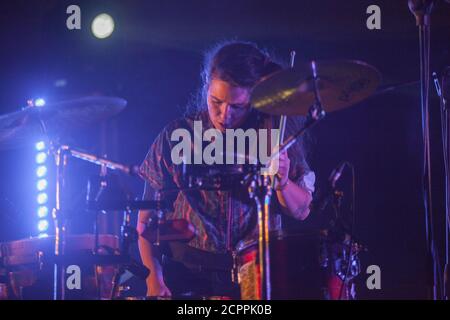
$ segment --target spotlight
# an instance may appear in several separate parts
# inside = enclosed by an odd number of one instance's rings
[[[38,223],[38,228],[39,232],[43,232],[48,230],[49,224],[47,220],[40,220]]]
[[[44,204],[48,201],[48,197],[46,193],[39,193],[37,197],[37,203],[40,204]]]
[[[45,166],[39,166],[36,170],[36,176],[39,178],[44,177],[46,175],[47,171],[47,167]]]
[[[40,98],[38,98],[34,100],[34,106],[38,107],[42,107],[45,106],[46,103],[44,99]]]
[[[47,180],[45,179],[40,179],[39,181],[38,179],[36,186],[38,191],[42,191],[46,189],[48,184]]]
[[[39,152],[36,156],[36,163],[41,164],[45,162],[47,158],[47,154],[44,152]]]
[[[40,233],[38,236],[38,238],[47,238],[49,235],[46,233]]]
[[[45,218],[48,214],[48,208],[44,206],[42,206],[38,208],[37,214],[39,218]]]
[[[41,141],[37,142],[35,146],[37,151],[41,151],[45,149],[45,143],[44,141]]]
[[[102,13],[94,18],[93,23],[92,21],[91,29],[94,36],[100,39],[102,39],[106,38],[110,36],[114,30],[114,26],[115,27],[113,18],[109,15],[105,13]]]

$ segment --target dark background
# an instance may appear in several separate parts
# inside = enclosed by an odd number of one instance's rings
[[[374,65],[383,75],[383,86],[419,81],[418,31],[406,1],[334,1],[330,0],[306,1],[84,1],[4,1],[0,6],[0,114],[19,110],[30,97],[44,97],[49,102],[96,94],[118,96],[129,101],[126,110],[106,122],[87,128],[69,131],[61,140],[95,153],[107,153],[109,158],[136,165],[141,162],[155,136],[167,122],[181,115],[186,105],[199,86],[202,53],[220,40],[235,39],[253,41],[286,61],[291,49],[297,50],[297,63],[313,59],[359,59]],[[362,271],[358,285],[358,297],[366,299],[387,298],[407,299],[427,297],[426,289],[424,216],[421,193],[422,146],[418,83],[387,91],[382,91],[350,109],[331,114],[311,132],[309,162],[318,177],[317,187],[323,189],[330,171],[342,160],[348,160],[355,165],[357,190],[355,235],[369,248],[369,252],[362,255]],[[36,234],[34,140],[28,145],[1,151],[0,182],[0,241],[21,239]],[[439,72],[450,63],[450,5],[439,0],[432,17],[431,70]],[[435,223],[440,237],[444,228],[442,170],[438,100],[431,86],[432,135]],[[75,230],[89,226],[92,219],[81,207],[86,191],[87,177],[98,172],[98,167],[72,159],[68,168]],[[93,17],[102,12],[108,12],[115,20],[116,28],[111,37],[101,40],[94,38],[89,28]],[[371,264],[380,265],[382,273],[382,290],[369,291],[365,287],[365,268]],[[66,7],[74,3],[81,7],[81,30],[67,30],[66,25]],[[372,4],[380,5],[382,30],[366,29],[366,8]],[[142,192],[143,182],[119,175],[118,179],[132,197],[139,197]],[[314,225],[314,214],[298,228],[307,228]],[[55,87],[55,82],[62,79],[66,81],[65,87]],[[137,292],[142,293],[143,283],[136,280]],[[342,184],[348,183],[347,172]]]

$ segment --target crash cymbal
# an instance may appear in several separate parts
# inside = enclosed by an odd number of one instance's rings
[[[349,107],[369,97],[376,89],[381,81],[381,75],[376,68],[364,62],[352,60],[339,60],[335,61],[317,61],[316,66],[318,78],[317,85],[323,107],[326,112],[331,112]],[[262,112],[275,115],[307,115],[310,107],[315,101],[314,86],[311,66],[302,66],[277,72],[257,85],[253,90],[251,100],[253,107]]]
[[[63,130],[66,130],[93,123],[106,119],[122,111],[126,105],[126,100],[115,97],[84,97],[82,98],[49,104],[41,107],[32,106],[28,106],[19,111],[0,116],[0,149],[9,149],[19,147],[25,144],[32,143],[43,133],[39,119],[43,120],[48,130],[52,133],[57,133]]]

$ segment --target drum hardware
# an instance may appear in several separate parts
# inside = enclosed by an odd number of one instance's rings
[[[262,81],[253,89],[251,99],[252,106],[264,113],[284,116],[289,115],[307,115],[306,121],[302,129],[298,131],[279,144],[279,148],[273,152],[266,166],[281,153],[285,151],[294,144],[301,135],[319,121],[325,117],[325,111],[337,111],[350,106],[365,99],[374,93],[381,80],[379,72],[373,67],[363,62],[357,61],[336,61],[320,62],[312,61],[308,67],[293,67],[295,55],[294,51],[291,55],[291,68],[277,72]],[[250,198],[254,199],[258,214],[257,219],[258,223],[259,281],[259,287],[261,291],[261,298],[269,300],[271,295],[269,241],[268,222],[272,185],[268,175],[261,177],[259,173],[245,176],[246,181],[250,180],[249,191]],[[280,122],[282,126],[285,119],[283,116]]]
[[[161,190],[162,194],[169,192],[204,190],[229,190],[242,185],[248,185],[249,178],[261,168],[256,164],[248,164],[218,165],[214,164],[210,165],[189,165],[183,164],[180,184],[179,188]]]
[[[36,139],[36,137],[41,136],[48,138],[49,133],[60,136],[63,131],[76,129],[81,126],[101,121],[109,118],[119,113],[125,109],[127,102],[123,99],[115,97],[103,97],[89,96],[76,99],[47,104],[41,107],[31,104],[18,111],[2,115],[0,115],[0,149],[8,149],[21,147]],[[56,139],[47,139],[50,141]]]
[[[118,271],[113,277],[112,282],[111,299],[120,294],[120,281],[126,272],[128,272],[145,280],[149,274],[149,270],[140,263],[134,260],[129,254],[130,246],[138,240],[138,235],[136,229],[130,225],[132,210],[139,209],[155,209],[162,214],[162,207],[160,201],[138,201],[118,200],[110,201],[101,199],[101,195],[105,190],[107,186],[106,172],[106,168],[118,169],[129,174],[134,174],[138,172],[137,169],[134,171],[128,169],[134,166],[126,166],[122,164],[108,160],[103,157],[98,157],[85,153],[81,154],[78,151],[77,158],[101,165],[102,171],[100,177],[97,182],[100,186],[94,200],[90,200],[90,190],[92,187],[92,178],[88,184],[87,209],[95,212],[96,218],[100,212],[105,212],[110,210],[123,211],[122,224],[120,234],[120,248],[119,253],[124,262],[119,265]],[[95,226],[95,236],[98,237],[97,218],[94,224]]]
[[[86,235],[69,235],[66,240],[66,254],[62,256],[54,256],[55,237],[23,239],[1,244],[2,251],[4,252],[3,267],[6,277],[5,281],[10,299],[51,299],[53,295],[52,283],[53,279],[53,268],[54,264],[71,265],[78,265],[81,269],[81,289],[76,292],[70,292],[66,298],[73,298],[94,299],[98,298],[98,292],[101,288],[101,298],[110,298],[110,285],[116,266],[127,262],[118,254],[119,242],[117,237],[110,235],[100,235],[99,239],[100,243],[98,254],[94,254],[95,240],[92,234]]]
[[[67,146],[63,145],[59,146],[50,138],[48,129],[64,129],[71,126],[89,123],[105,119],[123,110],[126,105],[126,101],[120,98],[108,97],[86,97],[84,98],[52,104],[41,107],[31,104],[20,111],[5,115],[0,117],[0,123],[2,142],[2,147],[8,147],[7,142],[16,147],[22,144],[27,136],[44,136],[49,144],[49,151],[54,154],[56,166],[56,196],[55,207],[52,213],[55,224],[55,253],[56,257],[64,255],[66,231],[66,218],[64,212],[64,198],[65,170],[69,155],[77,156],[77,150],[72,150]],[[64,265],[60,265],[56,262],[54,268],[54,283],[53,287],[54,293],[53,299],[64,299],[65,284],[63,275],[64,273]],[[105,161],[106,166],[111,164]]]
[[[121,228],[121,255],[125,257],[128,263],[121,264],[118,271],[115,275],[113,279],[112,284],[111,299],[118,295],[119,283],[120,278],[128,271],[137,276],[145,280],[149,274],[149,270],[144,266],[133,259],[131,257],[129,254],[130,245],[138,241],[138,235],[136,229],[130,226],[131,209],[126,209],[123,214],[123,224]]]
[[[148,269],[135,261],[132,260],[128,253],[130,245],[137,240],[138,237],[135,229],[130,226],[130,217],[132,210],[149,209],[157,210],[157,220],[161,222],[163,211],[161,210],[167,206],[161,200],[149,201],[134,201],[124,200],[104,201],[96,197],[98,201],[87,199],[87,209],[96,212],[111,210],[124,211],[123,222],[121,229],[121,247],[120,254],[123,255],[123,260],[128,262],[121,265],[113,281],[113,286],[112,295],[117,294],[120,277],[127,271],[144,278],[148,277]],[[114,170],[118,170],[129,175],[138,175],[138,167],[125,165],[105,158],[90,154],[67,145],[58,146],[57,153],[57,196],[61,195],[64,179],[64,168],[67,164],[68,158],[70,156],[102,166],[102,168],[109,168]],[[57,230],[56,234],[61,235],[65,229],[64,225],[59,224],[62,218],[57,219],[61,211],[61,201],[57,201],[57,205],[54,214]],[[106,187],[105,179],[100,179],[100,185],[99,192],[103,192]],[[61,289],[61,293],[56,295],[54,299],[63,298],[63,289]],[[159,227],[162,223],[158,223],[157,234],[159,234]],[[59,241],[59,246],[62,246],[63,241]],[[59,247],[57,252],[63,252]],[[159,235],[155,241],[159,242]],[[99,230],[96,226],[94,230]],[[58,270],[63,270],[61,266]]]
[[[153,229],[156,229],[156,235],[154,243],[154,245],[158,246],[160,245],[161,227],[162,223],[163,225],[164,218],[164,214],[160,207],[156,211],[156,227]],[[155,200],[158,201],[162,200],[161,199],[161,194],[160,192],[156,192],[155,196]]]
[[[265,175],[263,179],[255,176],[254,181],[249,189],[250,197],[255,200],[258,214],[258,230],[260,265],[260,275],[262,299],[266,300],[270,300],[271,296],[270,269],[269,242],[269,228],[268,224],[269,218],[269,213],[272,191],[271,183],[268,175]],[[293,135],[289,137],[281,144],[277,150],[272,153],[266,167],[270,164],[270,162],[294,144],[300,136],[325,116],[325,112],[322,107],[320,94],[318,88],[318,77],[316,64],[313,60],[311,63],[311,70],[313,77],[313,82],[314,102],[310,108],[308,116],[303,128],[298,131]],[[268,79],[259,84],[256,88],[264,87],[267,81],[271,81],[272,77],[269,77]],[[254,102],[259,106],[266,105],[262,102]],[[262,109],[261,111],[273,110],[272,108],[266,109]],[[261,191],[257,191],[257,188],[261,188]],[[259,194],[262,198],[257,198]]]
[[[302,134],[325,116],[325,111],[330,112],[340,110],[360,101],[371,95],[380,81],[379,73],[375,68],[358,61],[349,61],[313,62],[305,67],[293,67],[295,51],[291,57],[291,69],[280,71],[264,80],[255,87],[252,94],[252,103],[259,111],[274,115],[281,115],[280,127],[284,127],[286,115],[308,115],[304,127],[284,141],[281,130],[279,149],[272,154],[270,161],[293,145]],[[57,169],[56,200],[53,216],[55,222],[54,267],[53,299],[65,299],[64,267],[68,262],[70,257],[66,257],[66,243],[67,237],[64,195],[65,171],[69,157],[73,157],[102,166],[103,172],[107,168],[118,170],[131,175],[139,175],[139,167],[129,166],[65,145],[60,145],[53,142],[48,137],[47,127],[55,126],[54,121],[63,123],[72,119],[81,122],[96,114],[98,118],[104,118],[120,111],[125,107],[124,101],[115,100],[107,102],[116,106],[107,112],[100,106],[107,100],[99,100],[91,99],[72,102],[54,107],[39,109],[35,107],[0,117],[0,145],[4,146],[3,141],[14,141],[36,129],[43,132],[50,144],[50,151],[54,154]],[[121,230],[120,259],[120,268],[113,280],[112,298],[119,289],[118,279],[126,270],[130,271],[136,266],[129,258],[128,251],[130,244],[137,240],[136,231],[130,227],[131,210],[142,209],[157,210],[149,225],[150,238],[154,244],[159,245],[161,241],[177,239],[189,240],[196,233],[186,221],[165,221],[163,211],[165,206],[158,193],[156,201],[120,201],[110,202],[100,201],[98,195],[93,202],[88,199],[87,208],[97,212],[107,210],[124,210],[124,216]],[[268,224],[270,202],[274,180],[267,175],[261,176],[260,172],[261,166],[254,166],[248,171],[244,170],[231,177],[233,181],[247,186],[251,198],[255,201],[258,214],[258,248],[260,277],[258,281],[262,299],[271,299],[269,235]],[[230,175],[226,174],[221,176],[206,175],[198,177],[188,177],[188,183],[175,191],[221,189],[227,185]],[[96,218],[94,256],[100,250],[98,239],[97,220]],[[146,277],[148,270],[135,270],[134,273],[140,273]],[[238,269],[233,267],[233,279],[238,278]],[[95,259],[95,266],[101,264],[101,255]],[[107,187],[107,183],[101,183],[100,194]],[[108,257],[107,261],[113,261],[112,257]],[[234,254],[233,259],[238,259]]]
[[[100,176],[100,186],[95,196],[95,201],[98,201],[104,192],[108,184],[106,179],[107,169],[105,165],[102,165],[101,168],[99,178]],[[99,223],[99,211],[95,211],[94,233],[95,239],[94,250],[94,254],[98,256],[99,250],[99,229],[98,227]],[[98,267],[99,266],[95,265],[95,277],[97,284],[97,299],[101,300],[101,283],[99,277]],[[91,181],[89,179],[87,189],[87,200],[89,200],[90,194]],[[114,295],[114,289],[111,294]]]
[[[52,213],[55,224],[55,248],[54,252],[56,257],[64,256],[66,236],[66,222],[67,218],[64,213],[64,196],[65,170],[69,156],[80,157],[87,155],[82,152],[64,145],[58,145],[50,138],[48,129],[55,131],[98,121],[103,120],[123,110],[126,105],[126,101],[120,98],[108,97],[87,97],[79,99],[50,104],[42,107],[31,104],[17,112],[0,116],[0,135],[1,141],[0,146],[4,148],[21,146],[28,137],[44,136],[49,144],[49,151],[55,155],[56,169],[56,196],[55,207]],[[53,299],[64,299],[65,284],[64,279],[64,267],[62,259],[55,259],[54,272]],[[124,167],[110,161],[93,156],[85,160],[96,161],[108,167],[131,173],[133,169]]]
[[[307,65],[302,64],[294,67],[279,71],[270,76],[255,87],[252,93],[252,105],[261,112],[274,115],[285,115],[289,116],[298,115],[307,116],[311,105],[315,104],[317,93],[320,94],[321,103],[325,112],[332,112],[344,109],[362,101],[371,96],[381,82],[381,75],[377,69],[365,62],[354,60],[331,60],[327,61],[315,61],[316,78],[311,71],[311,64]]]
[[[120,253],[124,261],[120,266],[112,281],[112,285],[111,298],[116,296],[120,277],[127,271],[145,278],[148,276],[148,269],[134,261],[128,254],[131,243],[137,241],[137,234],[135,229],[130,226],[130,221],[131,207],[136,208],[143,203],[126,202],[112,203],[103,203],[99,201],[99,197],[106,187],[105,180],[101,178],[99,192],[96,197],[97,202],[88,200],[88,208],[91,209],[95,207],[96,217],[100,210],[104,212],[108,208],[114,208],[118,210],[124,210],[123,223],[121,229],[121,238]],[[108,168],[121,171],[127,174],[137,174],[136,166],[127,166],[110,160],[103,157],[99,157],[76,149],[65,145],[58,147],[57,158],[57,181],[63,181],[64,171],[64,167],[67,163],[67,158],[69,155],[95,164],[101,165],[104,171]],[[57,201],[56,211],[54,211],[55,223],[57,230],[56,235],[66,228],[62,225],[58,229],[58,205],[61,203]],[[62,288],[60,294],[56,293],[53,299],[64,298],[64,288]],[[150,202],[146,204],[155,208],[160,207],[159,202]],[[57,195],[62,193],[61,189],[62,183],[57,183]],[[60,161],[61,152],[64,152],[65,159],[62,166]],[[98,235],[97,218],[94,225],[95,225],[96,240]],[[60,266],[58,270],[64,270],[64,266]],[[54,292],[58,292],[57,287]],[[104,208],[100,208],[103,204]],[[59,250],[57,252],[64,252]]]
[[[307,233],[293,233],[273,231],[270,234],[270,247],[271,261],[272,299],[323,299],[322,289],[326,283],[324,281],[325,275],[324,269],[319,265],[320,250],[322,247],[323,237],[318,231]],[[239,285],[241,290],[241,298],[244,300],[260,300],[262,292],[260,285],[260,273],[258,247],[258,243],[255,239],[254,241],[243,241],[236,246]]]
[[[156,192],[155,200],[149,201],[111,200],[103,200],[97,196],[95,200],[87,199],[87,209],[97,212],[110,210],[119,211],[124,211],[123,222],[121,229],[121,254],[126,262],[120,265],[118,272],[115,275],[112,282],[113,288],[111,292],[111,298],[117,296],[120,290],[119,283],[120,279],[127,271],[145,280],[149,273],[148,269],[140,263],[132,259],[129,254],[129,247],[138,240],[138,235],[135,228],[130,226],[130,217],[133,210],[152,210],[154,211],[149,222],[149,228],[141,235],[150,241],[155,245],[160,245],[160,241],[177,240],[189,240],[194,236],[195,232],[192,225],[186,219],[180,219],[168,221],[164,220],[164,209],[168,208],[168,204],[161,200],[161,192]],[[84,152],[70,148],[72,156],[99,165],[106,170],[106,166],[111,169],[118,170],[130,175],[139,175],[139,168],[136,166],[129,166]],[[104,177],[99,181],[100,185],[99,192],[103,192],[106,186]]]
[[[317,205],[318,213],[322,213],[330,203],[333,208],[333,215],[328,222],[327,228],[322,231],[324,235],[323,253],[321,263],[322,267],[327,269],[328,277],[328,298],[337,300],[344,299],[354,299],[356,294],[354,289],[353,280],[361,271],[358,254],[368,249],[356,240],[353,234],[355,209],[355,175],[353,166],[351,163],[344,161],[331,172],[328,180],[329,184],[324,196],[319,200]],[[351,207],[352,219],[349,228],[344,218],[342,210],[342,204],[344,196],[344,192],[337,187],[337,183],[346,167],[351,168],[353,181],[352,190],[352,203]]]

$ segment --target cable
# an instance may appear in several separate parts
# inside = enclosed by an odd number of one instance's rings
[[[443,272],[448,278],[449,252],[449,235],[450,221],[449,217],[450,211],[450,205],[449,164],[448,159],[449,161],[448,138],[449,140],[448,121],[450,120],[448,116],[448,111],[445,105],[445,98],[443,95],[441,87],[436,73],[433,71],[433,78],[437,94],[440,99],[441,132],[442,139],[443,153],[444,162],[445,190],[445,259],[445,264]],[[443,289],[443,299],[449,299],[449,293],[446,285],[448,280],[444,276]]]
[[[427,247],[428,253],[432,261],[433,275],[433,295],[434,299],[442,298],[439,290],[442,285],[442,273],[434,239],[433,207],[432,202],[431,158],[430,139],[429,127],[430,129],[429,108],[429,74],[430,52],[430,27],[427,25],[419,25],[420,56],[421,94],[422,131],[424,151],[423,156],[423,174],[422,178],[423,188],[423,196],[425,215],[425,220]]]
[[[343,280],[340,289],[339,296],[339,300],[341,299],[346,282],[351,269],[353,252],[353,235],[356,222],[356,187],[355,170],[353,165],[349,162],[345,162],[345,165],[351,169],[352,179],[352,199],[350,209],[352,216],[351,224],[350,228],[349,249],[349,253],[347,263],[347,269]],[[345,253],[345,248],[344,251]]]

